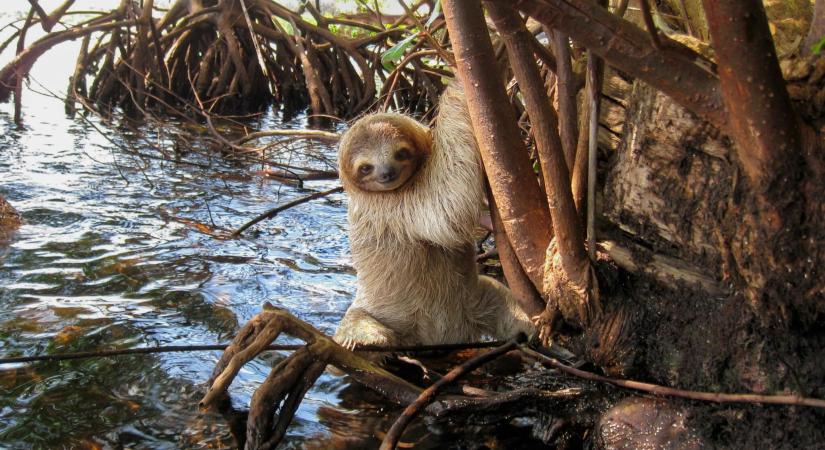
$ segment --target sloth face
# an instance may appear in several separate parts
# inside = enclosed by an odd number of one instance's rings
[[[360,152],[352,161],[352,173],[350,174],[358,187],[367,191],[391,191],[397,189],[407,183],[417,170],[419,166],[419,161],[414,146],[408,142],[403,141],[390,145],[384,146]]]
[[[387,192],[396,190],[407,184],[414,176],[426,158],[426,149],[421,149],[426,145],[427,131],[411,119],[391,114],[369,116],[358,122],[350,129],[342,140],[340,155],[341,171],[352,184],[362,191],[377,192]]]

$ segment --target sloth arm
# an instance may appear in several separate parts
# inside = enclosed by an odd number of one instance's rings
[[[448,86],[440,101],[438,118],[431,132],[433,150],[423,174],[427,182],[420,183],[406,205],[407,221],[417,238],[448,248],[454,248],[474,240],[473,233],[478,224],[484,195],[482,165],[462,90],[458,84]]]

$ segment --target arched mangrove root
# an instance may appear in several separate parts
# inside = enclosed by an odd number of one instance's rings
[[[76,103],[102,110],[117,106],[136,116],[154,108],[178,113],[184,106],[196,108],[195,99],[200,98],[206,111],[212,114],[260,110],[273,104],[282,107],[287,115],[310,106],[312,114],[340,117],[352,117],[376,105],[376,75],[383,79],[396,68],[383,67],[381,55],[411,33],[416,37],[421,30],[399,28],[387,29],[341,17],[327,17],[311,6],[303,6],[313,15],[315,24],[273,0],[177,0],[159,18],[153,1],[137,2],[122,0],[116,9],[62,30],[52,31],[26,47],[24,30],[16,33],[2,45],[6,46],[16,39],[20,48],[16,57],[0,70],[0,101],[6,101],[37,60],[55,45],[80,38],[84,39],[69,85],[67,110],[73,112]],[[442,72],[439,68],[436,54],[429,63],[405,60],[393,78],[400,78],[397,90],[383,93],[389,98],[395,98],[398,107],[424,113],[436,100]],[[40,23],[46,29],[63,15],[72,14],[69,1],[47,16],[35,1],[25,27]],[[411,20],[412,10],[400,20],[408,20],[413,27],[439,29],[444,23],[422,24],[419,19]],[[421,39],[432,39],[426,31]],[[91,88],[86,90],[87,79],[91,80]]]

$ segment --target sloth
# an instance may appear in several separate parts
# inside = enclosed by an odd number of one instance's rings
[[[353,263],[357,273],[356,298],[346,312],[334,336],[335,341],[351,349],[358,344],[387,345],[422,345],[470,342],[486,335],[499,339],[508,338],[519,332],[532,334],[534,327],[509,289],[495,279],[478,274],[475,260],[474,231],[480,215],[484,193],[484,174],[461,86],[454,82],[440,98],[438,115],[433,130],[409,117],[393,113],[371,114],[356,121],[342,137],[339,148],[339,174],[349,198],[348,211],[349,234]]]

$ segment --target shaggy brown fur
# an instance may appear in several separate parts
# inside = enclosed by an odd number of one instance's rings
[[[535,328],[518,306],[512,293],[497,280],[476,274],[473,232],[478,221],[483,195],[483,170],[461,88],[454,84],[442,95],[438,118],[432,131],[415,120],[399,114],[376,114],[359,119],[342,138],[339,151],[340,177],[349,196],[350,243],[358,280],[356,298],[346,313],[335,335],[335,341],[351,347],[356,344],[407,345],[468,342],[487,334],[497,338],[508,338],[520,331],[531,333]],[[372,166],[372,172],[395,163],[394,153],[403,148],[410,154],[409,165],[399,169],[398,176],[382,184],[358,169],[364,165]]]

